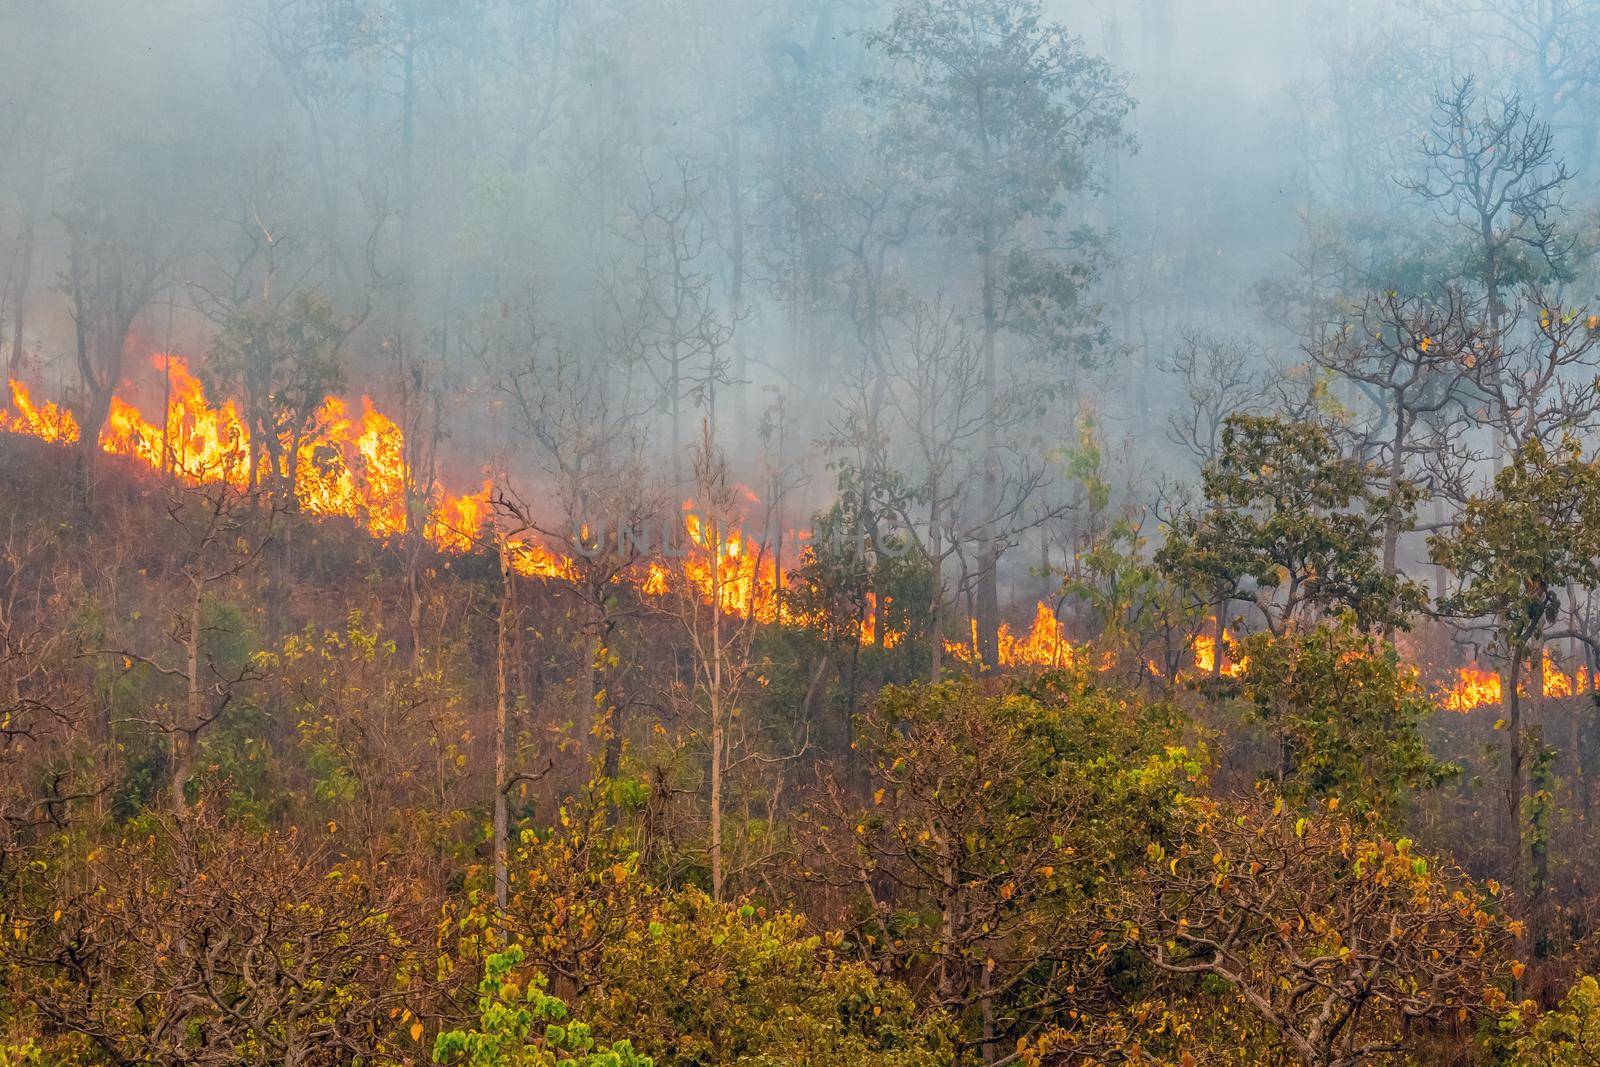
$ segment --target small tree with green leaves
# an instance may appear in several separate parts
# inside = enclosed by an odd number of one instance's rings
[[[1385,528],[1394,521],[1409,529],[1417,497],[1415,486],[1401,482],[1391,491],[1374,487],[1378,474],[1365,463],[1345,456],[1333,434],[1324,426],[1272,417],[1233,415],[1224,422],[1219,456],[1203,473],[1204,506],[1177,518],[1156,560],[1170,578],[1219,608],[1236,599],[1253,602],[1276,634],[1317,613],[1349,611],[1359,628],[1371,630],[1400,626],[1425,603],[1421,586],[1402,576],[1385,574],[1381,559]]]
[[[1508,1011],[1502,1021],[1502,1028],[1517,1034],[1508,1062],[1514,1067],[1593,1067],[1600,1064],[1600,983],[1591,975],[1582,975],[1570,988],[1556,1008],[1539,1015],[1531,1003],[1516,1006]]]
[[[1348,617],[1337,622],[1275,636],[1264,632],[1245,638],[1241,648],[1243,694],[1273,731],[1280,748],[1279,787],[1290,799],[1333,798],[1357,813],[1371,812],[1385,818],[1394,816],[1414,790],[1429,788],[1457,769],[1431,757],[1420,731],[1435,709],[1414,668],[1402,662],[1392,645],[1358,629]]]
[[[1569,437],[1553,449],[1531,439],[1496,476],[1491,490],[1469,498],[1454,529],[1429,538],[1434,561],[1449,569],[1461,583],[1455,592],[1439,599],[1439,610],[1446,615],[1489,626],[1496,648],[1508,663],[1504,691],[1508,770],[1507,801],[1512,884],[1526,890],[1526,785],[1528,758],[1519,690],[1526,672],[1537,666],[1540,646],[1559,613],[1563,593],[1570,582],[1584,588],[1600,582],[1600,464],[1584,459],[1577,441]]]
[[[512,970],[525,959],[521,947],[513,944],[506,951],[488,956],[479,988],[479,1026],[439,1033],[433,1051],[434,1062],[469,1067],[652,1067],[653,1060],[634,1051],[630,1042],[623,1040],[607,1046],[597,1046],[588,1024],[570,1019],[566,1003],[546,993],[547,978],[535,973],[523,988],[511,979]]]
[[[988,1053],[1007,1047],[1057,1010],[1082,1001],[1106,962],[1103,938],[1096,940],[1097,902],[1118,874],[1132,866],[1171,811],[1172,799],[1200,769],[1197,759],[1178,745],[1178,718],[1168,705],[1146,703],[1101,683],[1092,672],[1056,671],[999,692],[971,681],[888,688],[861,721],[857,741],[866,787],[861,796],[836,774],[808,816],[817,854],[812,874],[848,893],[857,925],[852,935],[864,951],[907,981],[926,1001],[958,1016],[968,1047]]]

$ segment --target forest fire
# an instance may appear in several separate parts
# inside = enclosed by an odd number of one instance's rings
[[[1439,691],[1440,704],[1448,710],[1464,714],[1484,707],[1498,707],[1504,699],[1504,683],[1500,673],[1483,669],[1476,661],[1456,670],[1452,678]],[[1548,650],[1544,649],[1541,654],[1539,677],[1539,695],[1548,698],[1561,699],[1595,692],[1595,676],[1592,670],[1580,665],[1568,673]],[[1525,696],[1529,694],[1529,686],[1525,680],[1518,685],[1518,694]]]
[[[77,442],[80,436],[80,429],[71,411],[51,402],[41,404],[35,403],[26,385],[12,378],[9,383],[13,412],[0,410],[0,430],[38,438],[47,442],[69,444]]]
[[[457,496],[435,486],[414,500],[404,430],[365,396],[357,418],[342,398],[326,396],[302,431],[282,433],[271,451],[254,446],[247,422],[232,398],[215,405],[182,356],[159,354],[152,361],[164,379],[165,415],[152,420],[137,406],[116,395],[99,439],[100,449],[195,484],[225,483],[241,491],[264,480],[275,454],[278,476],[292,484],[297,507],[305,513],[353,518],[373,537],[385,538],[407,533],[417,512],[424,538],[444,553],[464,554],[480,544],[492,513],[493,482],[486,480],[477,492]],[[805,623],[781,595],[785,579],[776,559],[735,526],[723,533],[702,520],[693,501],[684,501],[682,575],[705,603],[716,602],[726,615],[766,623]],[[54,403],[37,403],[24,383],[12,381],[12,411],[0,411],[0,429],[63,445],[77,441],[81,432],[71,411]],[[510,567],[520,576],[573,580],[580,571],[575,559],[522,536],[508,545]],[[670,590],[669,570],[660,562],[650,562],[636,577],[645,596],[662,597]],[[893,647],[903,634],[877,631],[874,601],[861,628],[861,640]],[[1037,660],[1042,639],[1036,631],[1022,642]]]
[[[104,452],[131,457],[155,470],[171,472],[192,483],[223,481],[241,490],[251,482],[251,453],[248,431],[232,400],[225,401],[220,408],[209,404],[202,384],[180,357],[156,355],[156,368],[163,372],[167,388],[166,416],[159,424],[148,421],[137,407],[114,395],[99,445]]]
[[[1217,663],[1217,642],[1215,637],[1205,634],[1196,635],[1194,643],[1195,669],[1203,675],[1218,674],[1224,677],[1234,678],[1242,674],[1246,666],[1245,660],[1235,655],[1236,641],[1224,631],[1223,636],[1224,655],[1220,668]]]
[[[1049,603],[1038,601],[1030,629],[1025,632],[1014,631],[1009,623],[1002,622],[998,628],[997,643],[1000,666],[1007,668],[1029,667],[1044,668],[1071,666],[1078,663],[1085,647],[1069,639],[1064,626]],[[970,664],[979,661],[977,623],[972,621],[970,640],[963,642],[945,640],[944,652],[957,661]]]
[[[1503,698],[1501,678],[1498,673],[1483,670],[1475,662],[1457,669],[1454,679],[1443,688],[1439,695],[1442,706],[1447,710],[1464,713],[1486,706],[1497,706]]]

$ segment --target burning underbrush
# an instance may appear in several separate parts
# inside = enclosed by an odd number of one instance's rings
[[[476,488],[455,493],[431,478],[419,488],[402,425],[367,395],[354,402],[327,395],[307,418],[266,441],[255,439],[235,400],[214,401],[182,356],[159,354],[151,362],[161,382],[160,416],[120,396],[113,397],[98,443],[99,450],[140,470],[159,472],[191,486],[223,484],[240,492],[268,488],[289,493],[299,514],[359,531],[381,544],[416,530],[446,568],[473,555],[492,557],[502,536],[509,568],[525,578],[580,582],[586,556],[528,531],[506,535],[493,522],[495,485],[487,478]],[[692,500],[684,500],[680,517],[663,522],[654,557],[635,560],[620,575],[643,601],[661,601],[679,588],[733,618],[769,625],[804,627],[822,622],[788,595],[793,579],[777,554],[733,523],[718,525],[704,518]],[[1117,658],[1089,641],[1074,639],[1054,606],[1040,600],[1026,629],[1002,622],[997,636],[998,665],[1009,670],[1077,667],[1114,671]],[[1153,660],[1145,661],[1144,672],[1155,677],[1237,679],[1248,669],[1239,636],[1211,619],[1193,634],[1175,671],[1165,671]],[[0,431],[57,446],[81,443],[82,431],[72,409],[36,398],[26,383],[11,380],[7,408],[0,411]],[[1501,705],[1505,697],[1502,673],[1473,661],[1463,665],[1418,668],[1441,708],[1458,714]],[[1518,694],[1558,698],[1592,694],[1597,674],[1587,665],[1568,666],[1546,648],[1538,670],[1519,682]],[[880,621],[877,601],[868,593],[865,615],[854,628],[862,644],[893,649],[907,634]],[[945,638],[943,652],[953,662],[974,668],[981,660],[976,622],[966,640]],[[1403,648],[1407,661],[1449,663],[1449,656],[1419,656]],[[787,544],[807,544],[810,531],[789,531]]]

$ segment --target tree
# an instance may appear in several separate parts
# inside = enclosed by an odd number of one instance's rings
[[[1179,347],[1163,367],[1181,380],[1184,395],[1168,418],[1168,439],[1191,454],[1201,468],[1217,459],[1221,445],[1221,436],[1230,416],[1252,413],[1260,403],[1263,385],[1258,367],[1265,357],[1262,352],[1248,345],[1209,334],[1194,333],[1183,336]]]
[[[173,817],[146,816],[119,839],[93,851],[82,869],[60,856],[49,867],[55,911],[17,915],[22,935],[5,943],[6,955],[35,971],[34,1010],[65,1032],[81,1035],[112,1062],[204,1062],[241,1067],[267,1060],[288,1064],[415,1055],[406,1030],[427,999],[427,916],[409,905],[403,874],[332,863],[320,849],[302,849],[287,835],[241,830],[199,809]]]
[[[1480,109],[1475,78],[1467,74],[1435,94],[1432,122],[1421,143],[1422,174],[1400,179],[1402,186],[1433,205],[1445,221],[1463,234],[1464,274],[1480,286],[1487,306],[1489,350],[1483,358],[1484,372],[1491,380],[1501,375],[1499,364],[1509,328],[1506,290],[1518,282],[1562,277],[1568,269],[1566,259],[1572,245],[1558,231],[1562,191],[1573,177],[1559,157],[1551,129],[1517,94],[1508,95]],[[1505,444],[1496,438],[1497,457]]]
[[[642,199],[631,208],[636,231],[626,236],[638,249],[631,275],[610,286],[612,308],[620,324],[622,349],[642,364],[657,386],[660,405],[668,415],[668,447],[675,489],[684,483],[684,402],[687,398],[706,410],[715,423],[717,389],[729,383],[730,354],[726,350],[733,339],[737,322],[718,313],[712,279],[702,259],[710,238],[701,200],[706,196],[705,182],[691,172],[692,162],[680,156],[663,176],[645,175]]]
[[[1349,610],[1363,630],[1399,626],[1424,603],[1422,589],[1405,577],[1386,573],[1379,558],[1384,533],[1397,510],[1407,524],[1416,490],[1405,483],[1392,492],[1372,489],[1373,471],[1364,463],[1344,456],[1330,430],[1313,423],[1293,423],[1267,416],[1233,415],[1224,422],[1219,457],[1202,472],[1204,503],[1200,509],[1178,516],[1156,559],[1168,577],[1221,610],[1230,600],[1246,600],[1259,610],[1269,629],[1279,634],[1311,615]]]
[[[652,1058],[635,1053],[630,1042],[624,1040],[597,1047],[588,1024],[570,1020],[566,1003],[544,992],[548,980],[536,973],[518,984],[507,977],[525,958],[520,946],[513,945],[500,953],[491,954],[484,963],[484,975],[478,986],[478,1024],[475,1028],[446,1031],[437,1036],[433,1051],[433,1062],[471,1067],[654,1067]],[[542,1032],[535,1032],[542,1022]]]
[[[230,479],[245,476],[241,456],[235,451],[222,456],[220,469],[201,472],[201,476],[221,479],[191,486],[171,485],[167,512],[182,549],[176,569],[184,595],[171,611],[172,625],[167,637],[183,657],[177,663],[130,648],[103,649],[103,653],[120,657],[127,670],[144,669],[184,683],[181,711],[158,705],[155,716],[130,716],[123,720],[144,725],[167,737],[169,762],[168,801],[180,812],[189,802],[188,791],[201,735],[221,719],[243,684],[260,676],[254,659],[216,639],[225,628],[209,615],[217,587],[236,578],[254,564],[270,542],[279,504],[237,487]]]
[[[641,1048],[651,1051],[662,1067],[737,1064],[765,1067],[799,1062],[827,1067],[939,1067],[953,1062],[954,1046],[946,1019],[923,1011],[903,984],[877,974],[867,963],[841,958],[836,937],[812,931],[805,916],[743,903],[719,904],[699,890],[689,889],[661,897],[647,915],[605,947],[600,979],[586,1001],[595,1016],[626,1021]]]
[[[726,456],[707,421],[693,459],[697,512],[691,515],[688,552],[683,558],[674,611],[694,657],[691,681],[676,686],[681,700],[705,718],[704,740],[708,748],[708,862],[713,900],[724,900],[727,873],[724,855],[724,786],[735,758],[733,729],[744,687],[750,682],[755,666],[750,649],[759,617],[754,603],[761,594],[762,559],[745,553]]]
[[[460,687],[445,668],[412,666],[394,641],[361,611],[351,610],[340,625],[321,630],[311,626],[287,637],[273,656],[259,658],[285,700],[313,812],[347,831],[351,850],[362,848],[374,859],[402,839],[412,851],[435,853],[454,847],[461,830],[458,816],[465,776],[465,752],[471,740]]]
[[[1585,974],[1576,980],[1553,1010],[1537,1014],[1537,1006],[1530,1002],[1509,1009],[1501,1025],[1517,1033],[1509,1061],[1514,1067],[1591,1067],[1600,1062],[1600,984],[1593,976]]]
[[[1262,632],[1243,638],[1237,651],[1243,693],[1276,736],[1280,747],[1277,789],[1292,801],[1332,798],[1350,812],[1394,821],[1410,798],[1458,769],[1433,759],[1420,732],[1436,710],[1413,667],[1403,663],[1393,646],[1357,629],[1347,617],[1336,621],[1290,631],[1280,636]]]
[[[1449,454],[1451,431],[1460,431],[1464,407],[1481,395],[1472,391],[1473,370],[1489,349],[1479,319],[1480,305],[1454,285],[1437,297],[1403,295],[1395,290],[1369,295],[1356,315],[1329,330],[1311,347],[1314,361],[1358,387],[1377,411],[1374,424],[1363,432],[1362,452],[1371,451],[1386,473],[1389,505],[1383,530],[1382,557],[1384,574],[1394,575],[1398,572],[1397,545],[1406,517],[1407,481],[1416,478],[1418,461],[1439,460]]]
[[[63,287],[68,295],[75,336],[76,365],[85,396],[80,416],[85,469],[92,466],[114,393],[122,381],[125,349],[136,319],[168,283],[180,257],[186,250],[191,231],[176,199],[185,191],[183,155],[176,145],[117,142],[113,148],[78,160],[68,204],[61,217],[70,237]]]
[[[1171,975],[1216,976],[1273,1030],[1284,1047],[1307,1067],[1351,1067],[1406,1048],[1407,1029],[1499,1006],[1484,990],[1512,970],[1500,954],[1514,925],[1497,918],[1499,903],[1452,868],[1415,851],[1410,840],[1387,838],[1328,811],[1303,814],[1264,795],[1237,805],[1199,798],[1185,802],[1180,831],[1172,847],[1150,844],[1147,866],[1127,890],[1128,937],[1153,966]]]
[[[1095,904],[1115,871],[1136,859],[1195,765],[1176,743],[1170,709],[1135,705],[1085,675],[1058,671],[1008,691],[992,692],[970,680],[883,690],[874,709],[862,716],[856,743],[866,766],[860,796],[834,776],[810,817],[817,854],[812,874],[848,893],[855,904],[853,935],[867,953],[904,976],[921,997],[962,1020],[966,1045],[988,1056],[1036,1028],[1068,999],[1086,997],[1096,967]]]
[[[302,290],[281,304],[262,307],[247,305],[228,314],[212,347],[212,365],[221,383],[239,395],[253,448],[251,471],[257,485],[283,484],[287,506],[295,506],[302,441],[317,428],[317,417],[325,398],[344,384],[338,353],[356,322],[339,318],[320,295]]]
[[[580,804],[563,807],[556,827],[525,833],[513,856],[509,909],[499,913],[485,895],[459,913],[457,953],[470,960],[493,956],[503,934],[521,961],[591,1020],[598,1040],[626,1038],[664,1067],[734,1063],[764,1067],[790,1063],[887,1067],[938,1067],[951,1063],[954,1049],[947,1019],[922,1007],[902,984],[847,956],[836,934],[813,930],[805,916],[740,901],[720,904],[698,889],[671,890],[651,881],[626,832]]]
[[[1552,448],[1534,439],[1523,444],[1495,477],[1492,489],[1469,498],[1453,529],[1433,535],[1428,541],[1434,560],[1457,577],[1460,588],[1438,601],[1441,613],[1467,622],[1482,621],[1491,629],[1498,652],[1509,663],[1504,686],[1507,769],[1506,809],[1512,885],[1528,893],[1544,889],[1529,882],[1525,819],[1527,754],[1519,689],[1539,659],[1539,649],[1560,608],[1568,583],[1589,587],[1600,581],[1600,465],[1584,459],[1577,441],[1569,436]]]
[[[891,116],[882,133],[894,152],[910,159],[940,226],[974,258],[974,282],[981,315],[980,347],[986,408],[994,409],[1001,379],[998,340],[1002,331],[1020,337],[1042,355],[1084,355],[1101,337],[1097,313],[1085,294],[1097,275],[1099,238],[1088,225],[1066,221],[1065,197],[1095,190],[1095,149],[1132,147],[1122,125],[1133,105],[1123,77],[1059,25],[1044,21],[1039,0],[938,0],[901,5],[885,29],[867,34],[868,46],[889,61],[890,74],[869,83],[869,90],[887,101]],[[987,530],[978,600],[980,643],[985,664],[997,664],[998,597],[995,570],[1004,547],[1004,531]],[[998,436],[991,428],[983,441],[985,511],[994,512],[999,493]]]

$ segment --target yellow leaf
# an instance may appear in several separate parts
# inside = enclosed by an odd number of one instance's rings
[[[420,1041],[422,1037],[424,1028],[422,1023],[419,1019],[411,1025],[410,1034],[414,1041]]]

